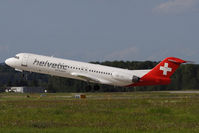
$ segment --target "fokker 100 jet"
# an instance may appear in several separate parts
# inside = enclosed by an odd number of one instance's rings
[[[75,79],[82,80],[88,82],[92,82],[100,84],[104,84],[116,86],[124,86],[128,87],[135,86],[160,85],[168,85],[171,81],[170,77],[182,63],[186,63],[187,62],[179,58],[171,57],[167,57],[156,66],[152,69],[144,70],[130,70],[112,67],[95,64],[88,63],[70,60],[63,59],[52,57],[39,55],[35,54],[25,53],[20,53],[13,57],[8,59],[4,62],[9,66],[12,67],[19,71],[27,71],[45,74]]]

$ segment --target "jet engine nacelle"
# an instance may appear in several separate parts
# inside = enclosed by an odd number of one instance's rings
[[[124,81],[127,82],[128,81],[129,82],[136,83],[140,81],[140,78],[134,75],[132,76],[119,73],[113,73],[113,78],[120,81]]]
[[[113,76],[113,78],[122,82],[132,82],[132,77],[125,74],[119,73],[114,72],[112,76]]]
[[[132,82],[135,83],[139,82],[140,80],[140,78],[134,75],[132,78]]]

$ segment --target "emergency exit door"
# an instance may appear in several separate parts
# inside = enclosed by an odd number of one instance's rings
[[[21,66],[23,66],[27,67],[28,57],[30,56],[26,55],[23,55],[22,60]]]

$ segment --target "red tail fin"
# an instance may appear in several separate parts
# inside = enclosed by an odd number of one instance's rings
[[[173,73],[174,73],[181,63],[186,63],[186,61],[173,57],[169,57],[167,58],[162,61],[148,73],[147,74],[147,75],[151,75],[165,78],[170,78]]]
[[[133,84],[133,86],[151,85],[162,85],[169,84],[171,80],[170,79],[171,76],[182,63],[186,63],[187,62],[178,58],[173,57],[169,57],[167,58],[166,58],[162,61],[149,72],[141,78],[140,82]]]

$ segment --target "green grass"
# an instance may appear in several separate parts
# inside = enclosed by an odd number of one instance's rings
[[[0,94],[0,133],[27,133],[25,132],[33,133],[37,132],[38,133],[81,133],[130,133],[134,132],[139,133],[164,133],[168,132],[181,133],[199,132],[199,94],[172,94],[160,92],[139,92],[135,93],[87,93],[87,99],[75,99],[73,93],[45,94],[47,96],[40,97],[40,94],[29,94],[30,98],[27,98],[26,94],[5,94],[7,93]]]

